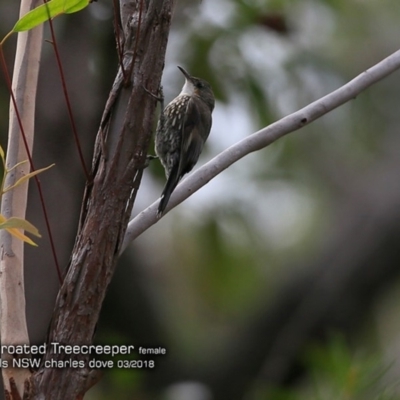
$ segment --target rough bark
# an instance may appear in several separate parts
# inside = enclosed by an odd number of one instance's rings
[[[73,345],[91,344],[103,300],[114,271],[129,218],[142,175],[152,130],[156,101],[149,93],[157,93],[160,84],[173,6],[173,0],[162,0],[121,2],[122,18],[127,24],[124,28],[124,68],[126,72],[132,71],[131,79],[124,77],[120,68],[108,100],[96,141],[92,167],[92,179],[87,183],[82,207],[78,233],[65,279],[57,298],[47,342],[47,352],[43,359],[41,369],[35,373],[32,379],[33,387],[31,398],[71,399],[82,398],[84,394],[98,379],[97,371],[86,368],[46,368],[47,362],[82,361],[87,365],[88,356],[77,354],[52,353],[50,344],[54,342]]]

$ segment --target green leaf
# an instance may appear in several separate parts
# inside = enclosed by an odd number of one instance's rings
[[[19,162],[12,167],[8,170],[7,169],[7,173],[11,172],[14,169],[20,166],[20,165],[24,165],[23,164],[28,162],[28,160],[24,160],[20,162]]]
[[[5,160],[5,154],[3,149],[0,145],[0,156],[3,164],[4,166]]]
[[[12,235],[21,240],[33,246],[37,246],[37,244],[33,242],[30,238],[23,234],[19,229],[23,229],[31,233],[36,236],[41,237],[36,227],[35,227],[26,220],[20,218],[12,217],[8,220],[0,213],[0,229],[4,229]]]
[[[17,21],[13,29],[13,32],[19,32],[28,30],[33,28],[48,20],[57,16],[64,13],[73,13],[81,10],[89,4],[89,0],[51,0],[41,5],[30,11]]]
[[[22,229],[34,235],[34,236],[41,237],[37,228],[27,221],[27,220],[15,217],[12,217],[7,220],[1,223],[0,224],[0,229]]]
[[[10,229],[6,229],[10,234],[19,239],[33,246],[39,246],[28,237],[15,228],[8,228]]]
[[[39,169],[27,174],[22,177],[16,182],[11,186],[8,187],[4,189],[3,193],[4,193],[14,188],[23,183],[34,176],[50,168],[56,164],[51,164],[51,165],[41,169]]]
[[[71,4],[65,12],[67,14],[69,14],[77,12],[83,9],[88,6],[91,1],[89,0],[73,0],[75,1],[70,0],[69,1]]]

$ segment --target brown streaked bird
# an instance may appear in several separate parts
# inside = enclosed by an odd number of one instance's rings
[[[179,95],[166,106],[161,115],[157,127],[155,139],[155,150],[165,170],[167,181],[162,193],[160,202],[158,207],[157,216],[161,217],[164,212],[172,193],[183,176],[192,170],[202,152],[204,144],[209,135],[212,123],[212,113],[215,103],[214,95],[210,84],[202,79],[190,76],[182,67],[178,67],[185,77],[185,83]]]

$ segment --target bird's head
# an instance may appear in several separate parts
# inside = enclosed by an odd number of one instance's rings
[[[215,98],[210,84],[206,81],[202,79],[191,76],[184,68],[178,66],[178,67],[185,77],[185,83],[180,94],[184,94],[192,96],[194,95],[198,97],[205,102],[210,109],[210,111],[213,111],[215,104]]]

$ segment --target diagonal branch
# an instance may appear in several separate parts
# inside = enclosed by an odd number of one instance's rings
[[[256,132],[230,147],[186,178],[177,188],[171,197],[167,210],[168,211],[182,202],[227,168],[250,153],[264,148],[289,133],[297,130],[353,99],[368,88],[400,68],[400,50],[399,50],[364,72],[340,88],[292,114]],[[125,250],[128,244],[157,222],[156,213],[158,201],[156,201],[130,221],[125,236],[121,251]]]

